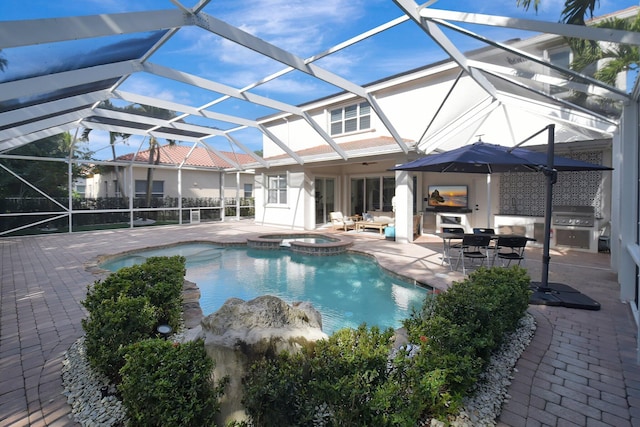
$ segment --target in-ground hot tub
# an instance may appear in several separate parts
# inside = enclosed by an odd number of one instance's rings
[[[270,249],[272,250],[285,248],[295,252],[310,255],[330,255],[344,253],[352,243],[337,237],[313,233],[289,233],[285,234],[269,234],[247,239],[247,246],[251,248],[260,249]]]

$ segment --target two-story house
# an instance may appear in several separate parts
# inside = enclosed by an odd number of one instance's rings
[[[573,56],[563,37],[545,34],[529,38],[513,40],[467,53],[464,65],[451,58],[365,85],[369,100],[345,91],[301,106],[323,132],[320,132],[303,117],[282,113],[261,119],[265,126],[279,140],[276,144],[268,136],[264,136],[264,157],[270,164],[269,169],[256,166],[256,216],[262,224],[301,229],[313,229],[327,224],[331,211],[340,211],[347,215],[359,215],[371,211],[392,212],[394,199],[398,209],[396,237],[401,241],[412,241],[412,215],[423,215],[422,229],[437,231],[437,214],[426,203],[429,187],[445,185],[465,186],[468,200],[462,211],[466,227],[495,227],[496,215],[518,215],[542,219],[544,206],[544,188],[540,176],[508,176],[497,174],[490,178],[477,174],[399,173],[389,170],[395,166],[428,154],[442,152],[479,140],[514,147],[550,124],[555,124],[556,154],[611,166],[611,141],[617,127],[607,120],[608,109],[616,106],[599,106],[601,118],[566,109],[564,102],[597,104],[590,96],[583,100],[575,97],[576,90],[586,86],[580,79],[567,80],[566,71]],[[554,197],[554,205],[592,205],[598,220],[589,234],[594,237],[609,220],[611,205],[611,178],[609,173],[584,172],[562,175]],[[543,151],[547,140],[546,134],[522,143],[523,147]],[[635,16],[637,9],[622,11],[619,16]],[[298,157],[284,152],[282,142]],[[482,70],[481,79],[476,74],[476,70]],[[590,242],[586,250],[596,248]]]

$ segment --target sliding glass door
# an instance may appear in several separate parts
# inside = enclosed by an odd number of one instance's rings
[[[393,211],[392,200],[395,194],[395,178],[391,177],[375,176],[376,177],[354,178],[351,179],[350,191],[351,199],[349,215],[359,214],[361,215],[366,212],[376,210],[389,211]]]
[[[315,178],[315,212],[316,224],[324,224],[329,222],[329,213],[335,210],[336,187],[334,178]]]

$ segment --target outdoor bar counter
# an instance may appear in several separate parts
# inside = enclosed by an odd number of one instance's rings
[[[598,252],[599,226],[589,227],[559,226],[552,224],[551,229],[550,248],[567,248],[591,252]],[[531,246],[541,246],[544,241],[544,217],[507,214],[496,214],[494,217],[494,228],[498,234],[523,234],[530,238],[534,238],[536,242],[531,242]]]

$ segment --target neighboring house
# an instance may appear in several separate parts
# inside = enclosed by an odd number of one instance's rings
[[[85,178],[74,178],[72,185],[73,191],[77,195],[82,198],[86,197],[87,179]]]
[[[369,211],[391,211],[394,195],[398,206],[396,221],[400,226],[399,241],[411,241],[411,216],[423,212],[423,227],[438,231],[436,213],[427,206],[428,187],[432,185],[462,185],[468,188],[466,209],[461,209],[465,228],[495,226],[493,214],[543,217],[544,188],[533,173],[530,177],[493,176],[488,187],[486,175],[446,173],[396,173],[388,169],[427,154],[445,151],[479,140],[514,147],[551,123],[555,124],[556,154],[611,166],[612,138],[618,129],[606,120],[608,106],[601,106],[602,121],[563,109],[562,100],[572,98],[571,84],[550,69],[530,59],[534,56],[567,69],[571,56],[569,48],[560,36],[542,35],[524,40],[513,40],[505,43],[508,49],[489,47],[466,54],[469,63],[497,76],[490,84],[499,92],[494,97],[455,62],[446,60],[365,85],[367,99],[345,92],[302,105],[305,117],[282,113],[260,120],[275,138],[263,137],[264,158],[270,163],[270,168],[256,167],[256,216],[261,224],[309,230],[328,224],[331,211],[341,211],[345,215],[362,214]],[[563,177],[565,185],[558,185],[554,204],[593,205],[602,225],[609,221],[611,205],[611,178],[609,173],[585,172],[595,174],[595,182],[585,187],[581,176]],[[545,151],[546,138],[545,134],[526,143],[523,147]],[[558,102],[535,94],[536,87],[551,89]],[[500,91],[502,79],[510,79],[510,90]],[[514,94],[513,85],[522,84],[522,94]],[[372,99],[383,116],[378,115],[368,99]],[[624,11],[625,17],[637,13],[636,9]],[[507,66],[518,68],[514,74]]]
[[[243,165],[256,162],[251,156],[241,153],[219,152],[215,153],[205,148],[178,144],[172,145],[161,146],[160,162],[153,170],[152,198],[170,197],[175,198],[249,198],[254,196],[254,177],[253,170],[227,172],[232,166],[231,161]],[[133,154],[128,154],[117,158],[120,179],[124,180],[124,185],[118,185],[115,167],[103,167],[103,172],[87,179],[85,197],[92,198],[128,197],[128,189],[132,187],[134,198],[142,198],[146,196],[147,172],[149,165],[149,149]]]

